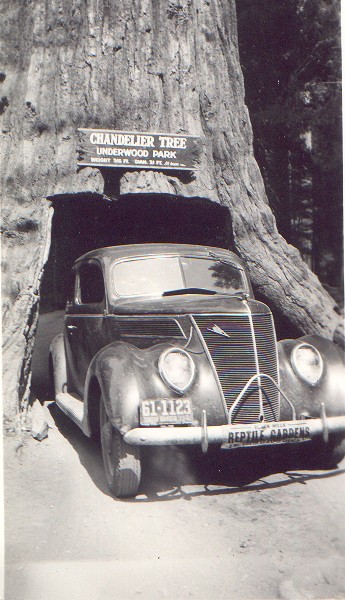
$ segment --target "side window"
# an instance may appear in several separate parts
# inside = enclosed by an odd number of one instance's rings
[[[81,304],[98,304],[103,302],[105,293],[103,275],[101,268],[97,265],[93,263],[81,266],[79,273],[79,300]]]

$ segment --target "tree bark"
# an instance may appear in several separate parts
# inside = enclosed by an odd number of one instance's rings
[[[52,208],[45,198],[60,194],[105,191],[101,171],[89,168],[76,170],[77,127],[104,128],[132,131],[159,131],[197,135],[203,139],[199,168],[190,179],[160,172],[141,171],[120,173],[116,193],[169,193],[186,197],[199,196],[227,206],[231,213],[236,249],[247,262],[254,285],[261,297],[269,299],[272,307],[303,332],[315,332],[331,338],[340,319],[333,309],[334,303],[301,259],[297,250],[287,244],[279,234],[266,198],[263,182],[253,155],[251,126],[244,100],[244,87],[239,61],[234,0],[118,0],[58,0],[52,3],[41,0],[5,0],[3,10],[4,62],[2,108],[3,221],[4,225],[3,262],[4,355],[4,415],[10,420],[27,401],[30,382],[30,367],[37,321],[40,281],[49,249]]]

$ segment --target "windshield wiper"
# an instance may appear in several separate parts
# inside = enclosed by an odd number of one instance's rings
[[[185,295],[183,294],[197,294],[214,295],[218,293],[216,291],[204,288],[192,287],[189,288],[180,288],[173,290],[169,290],[162,293],[162,296]]]
[[[234,298],[241,300],[246,300],[250,295],[243,291],[234,293],[232,292],[220,291],[212,290],[205,288],[191,287],[189,288],[180,288],[173,290],[169,290],[162,293],[162,296],[169,296],[191,294],[218,295],[226,295],[227,297]]]

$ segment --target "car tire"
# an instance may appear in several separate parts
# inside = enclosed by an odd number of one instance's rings
[[[345,440],[338,437],[333,437],[326,443],[321,440],[316,440],[307,444],[305,448],[302,445],[302,456],[307,459],[308,466],[311,466],[315,468],[327,469],[334,468],[341,462],[345,455]]]
[[[138,490],[140,482],[141,471],[140,448],[127,444],[124,440],[120,432],[113,427],[107,413],[103,400],[100,401],[100,433],[104,470],[109,488],[116,498],[122,498],[135,496]]]
[[[48,400],[55,401],[56,396],[55,391],[55,380],[54,367],[53,360],[51,355],[50,353],[49,357],[48,380],[47,391]]]

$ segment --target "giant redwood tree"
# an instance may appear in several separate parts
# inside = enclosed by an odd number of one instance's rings
[[[269,299],[272,309],[301,332],[314,332],[332,339],[339,322],[333,301],[301,259],[299,252],[281,238],[267,200],[261,176],[253,155],[251,123],[244,101],[244,86],[239,62],[235,5],[233,0],[9,0],[4,0],[2,13],[3,61],[1,103],[2,115],[1,142],[3,225],[3,365],[4,415],[10,420],[27,401],[30,387],[30,367],[38,316],[40,283],[49,251],[54,197],[64,194],[103,193],[108,173],[94,168],[76,169],[77,127],[106,128],[118,130],[187,133],[201,137],[202,143],[198,168],[192,177],[183,177],[178,173],[150,171],[119,172],[109,195],[111,202],[126,194],[170,194],[175,196],[204,198],[227,207],[231,216],[235,250],[247,261],[255,290],[262,299]]]

